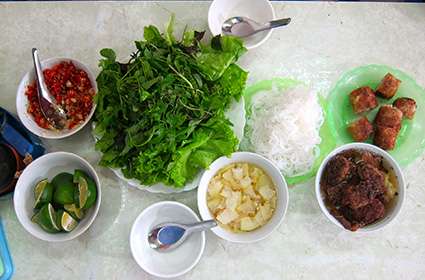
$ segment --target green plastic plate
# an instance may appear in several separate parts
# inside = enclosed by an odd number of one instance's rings
[[[318,155],[311,169],[302,175],[294,176],[287,176],[284,174],[286,181],[289,185],[293,185],[303,183],[314,177],[322,161],[336,146],[334,137],[331,132],[328,123],[328,119],[326,114],[327,110],[326,100],[321,96],[319,94],[319,101],[325,115],[325,120],[320,130],[320,134],[322,141],[317,148],[317,153]],[[252,97],[256,94],[263,91],[268,91],[272,89],[274,85],[283,91],[303,83],[299,81],[288,78],[281,78],[277,77],[269,80],[263,80],[247,88],[244,93],[246,117],[249,119],[251,112],[251,107]],[[241,150],[249,150],[249,142],[250,128],[246,124],[244,138],[241,144]]]
[[[349,99],[349,93],[355,89],[364,86],[369,86],[374,90],[381,80],[388,72],[392,74],[402,81],[396,96],[389,100],[378,98],[379,104],[391,104],[397,97],[410,97],[416,100],[417,104],[417,111],[413,120],[408,120],[404,119],[402,123],[402,128],[398,137],[395,148],[389,152],[398,162],[401,166],[406,166],[422,154],[425,148],[425,91],[411,77],[399,70],[383,65],[368,65],[353,69],[343,75],[329,94],[328,99],[328,112],[330,129],[336,140],[338,145],[354,142],[347,130],[347,125],[360,117],[353,112]],[[379,107],[365,114],[371,122],[373,121],[376,114]],[[371,143],[370,139],[367,143]]]

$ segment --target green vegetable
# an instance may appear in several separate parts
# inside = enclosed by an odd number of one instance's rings
[[[96,144],[96,149],[102,152],[101,165],[121,169],[126,177],[139,179],[143,185],[150,185],[160,182],[182,188],[201,168],[205,168],[218,157],[230,154],[237,149],[238,141],[232,130],[231,123],[225,118],[224,113],[234,99],[239,100],[245,85],[247,73],[234,63],[246,51],[241,40],[235,37],[214,37],[208,45],[200,43],[205,32],[185,31],[181,40],[177,40],[173,33],[174,16],[169,23],[163,36],[155,26],[144,27],[144,40],[135,42],[137,50],[127,64],[116,61],[116,53],[111,49],[100,50],[102,57],[99,64],[102,70],[97,78],[98,92],[96,97],[97,107],[95,118],[96,126],[95,133],[101,137]]]

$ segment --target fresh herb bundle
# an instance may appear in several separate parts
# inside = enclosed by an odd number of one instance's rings
[[[102,70],[97,78],[98,92],[96,97],[97,107],[95,118],[96,126],[95,133],[101,137],[96,144],[96,149],[102,152],[101,165],[121,169],[127,178],[136,178],[144,185],[150,185],[160,182],[180,188],[203,168],[207,168],[212,161],[223,155],[229,155],[237,149],[238,141],[232,130],[232,125],[224,114],[233,99],[239,100],[245,85],[247,73],[234,63],[246,51],[241,40],[235,37],[221,36],[214,37],[208,45],[201,43],[204,32],[185,31],[181,40],[177,41],[173,34],[173,18],[171,18],[165,33],[161,34],[155,26],[144,27],[144,40],[135,42],[137,49],[127,64],[116,61],[115,52],[111,49],[101,49],[102,58],[99,64]]]

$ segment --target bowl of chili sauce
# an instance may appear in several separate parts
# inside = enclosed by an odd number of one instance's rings
[[[84,127],[90,120],[95,110],[96,105],[94,99],[97,92],[97,87],[95,78],[89,69],[82,63],[74,59],[66,58],[51,58],[41,62],[44,77],[46,85],[50,93],[56,100],[57,104],[61,106],[66,112],[67,116],[67,120],[65,128],[61,130],[54,128],[44,117],[40,108],[38,100],[38,93],[35,81],[35,74],[33,68],[22,78],[17,91],[16,105],[19,118],[26,128],[35,134],[41,137],[51,139],[59,139],[67,137],[75,133]]]

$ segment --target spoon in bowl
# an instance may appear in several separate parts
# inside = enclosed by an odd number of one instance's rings
[[[191,224],[165,223],[158,225],[151,230],[148,235],[148,240],[149,246],[153,249],[160,251],[166,251],[171,250],[181,245],[187,238],[191,234],[195,232],[205,231],[206,230],[217,226],[217,222],[214,220],[208,220],[200,222]]]
[[[222,31],[224,35],[231,35],[242,38],[250,36],[259,32],[287,25],[291,22],[291,18],[287,18],[275,20],[265,23],[259,23],[253,20],[246,17],[238,16],[227,19],[222,26]]]
[[[45,83],[40,61],[39,58],[38,51],[36,48],[32,48],[32,56],[34,65],[38,96],[41,111],[49,123],[57,129],[63,129],[65,125],[67,117],[65,112],[63,108],[57,104],[55,99],[50,93]]]

